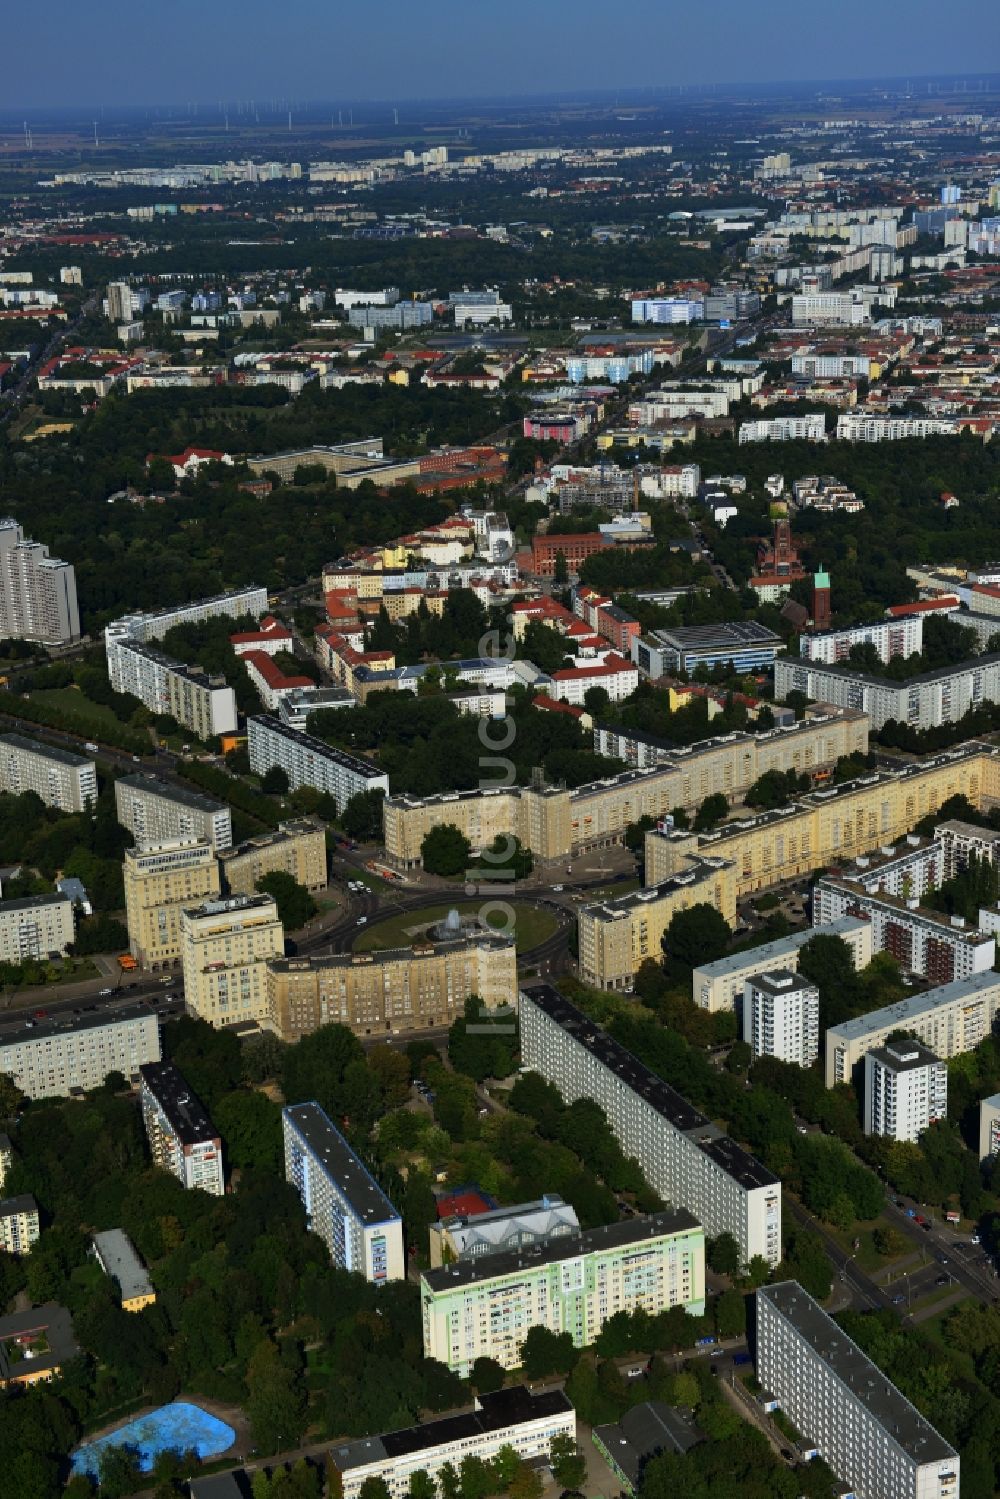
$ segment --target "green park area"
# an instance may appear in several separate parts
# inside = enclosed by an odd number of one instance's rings
[[[61,713],[83,716],[97,724],[103,724],[120,729],[121,723],[109,706],[95,702],[76,687],[67,686],[63,687],[34,690],[30,695],[31,700],[42,704]]]
[[[457,905],[448,903],[407,912],[374,924],[362,931],[354,946],[354,951],[370,951],[405,946],[424,935],[428,927],[443,920],[451,909],[457,909],[463,918],[473,917],[483,909],[483,902],[468,901]],[[552,913],[521,902],[512,902],[510,907],[515,917],[515,942],[519,952],[531,950],[552,936],[558,929],[558,920]],[[484,910],[484,918],[490,926],[502,929],[506,926],[506,913],[495,908]]]

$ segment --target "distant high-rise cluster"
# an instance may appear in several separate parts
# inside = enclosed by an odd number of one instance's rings
[[[48,646],[64,645],[79,639],[81,631],[74,568],[70,563],[50,557],[47,546],[25,538],[23,529],[15,519],[0,519],[0,638],[25,640]]]

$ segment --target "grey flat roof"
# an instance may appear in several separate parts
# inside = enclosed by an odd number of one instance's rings
[[[203,813],[211,815],[230,810],[226,804],[215,800],[202,793],[164,781],[154,776],[139,774],[120,776],[115,784],[149,795],[177,802]]]
[[[30,1370],[35,1373],[55,1368],[77,1355],[79,1350],[75,1340],[70,1312],[54,1302],[45,1304],[0,1319],[0,1381],[15,1377]],[[29,1360],[9,1358],[10,1340],[32,1333],[44,1334],[49,1346],[48,1351]]]
[[[634,1486],[639,1486],[645,1461],[662,1452],[686,1453],[704,1437],[695,1425],[690,1411],[679,1407],[672,1407],[658,1401],[647,1401],[626,1411],[619,1422],[594,1428],[593,1435]]]
[[[861,681],[878,688],[890,689],[894,692],[904,691],[914,685],[943,679],[959,675],[1000,662],[1000,652],[975,656],[963,662],[934,669],[900,680],[879,676],[862,670],[852,669],[842,664],[803,660],[802,658],[786,658],[786,664],[801,664],[805,669],[838,678]]]
[[[957,1457],[957,1453],[833,1320],[796,1281],[785,1281],[758,1289],[757,1296],[769,1302],[819,1356],[838,1379],[886,1430],[887,1434],[910,1458],[921,1464]]]
[[[193,1093],[180,1072],[172,1063],[163,1061],[140,1065],[140,1077],[161,1106],[172,1128],[182,1144],[202,1144],[219,1138],[201,1102]]]
[[[880,1048],[874,1048],[869,1054],[886,1067],[897,1073],[902,1073],[938,1063],[940,1059],[931,1049],[918,1040],[911,1039],[904,1041],[896,1040]]]
[[[70,897],[61,891],[50,894],[45,894],[4,901],[0,901],[0,913],[7,913],[20,910],[38,909],[47,905],[70,904]]]
[[[644,1099],[673,1127],[690,1138],[746,1189],[777,1185],[780,1179],[768,1170],[754,1157],[726,1136],[703,1114],[549,984],[528,985],[521,991],[523,998],[536,1005],[637,1094]]]
[[[272,715],[262,714],[249,717],[247,721],[248,725],[258,724],[266,731],[275,733],[313,755],[339,765],[353,773],[371,778],[384,777],[386,773],[371,761],[345,752],[303,731],[286,724]]]
[[[398,1220],[400,1215],[387,1196],[318,1103],[313,1101],[283,1108],[283,1117],[300,1136],[312,1156],[347,1200],[359,1219],[367,1226]]]
[[[650,638],[654,644],[680,649],[710,649],[717,648],[740,649],[757,645],[783,648],[784,643],[779,635],[754,620],[710,625],[682,627],[661,627],[650,632]]]
[[[921,994],[911,995],[890,1005],[830,1027],[827,1034],[846,1040],[857,1040],[884,1028],[892,1029],[904,1026],[916,1018],[964,999],[973,1000],[989,991],[1000,988],[1000,974],[992,969],[928,990]]]
[[[94,1233],[92,1238],[95,1251],[105,1273],[118,1281],[123,1301],[139,1296],[152,1294],[152,1287],[148,1272],[127,1235],[119,1228]]]
[[[0,734],[0,744],[6,744],[18,749],[42,756],[72,768],[80,768],[93,765],[92,761],[86,757],[74,754],[62,748],[53,746],[17,733]]]
[[[333,1465],[342,1473],[392,1458],[402,1458],[415,1453],[448,1444],[459,1443],[482,1435],[542,1419],[568,1414],[573,1408],[569,1400],[561,1388],[534,1392],[523,1385],[479,1396],[476,1409],[414,1426],[332,1447],[328,1455]]]
[[[766,971],[770,964],[786,958],[815,937],[820,935],[841,936],[867,927],[871,924],[857,917],[845,916],[818,929],[811,928],[747,949],[727,955],[717,960],[696,967],[693,973],[712,979],[739,972],[760,963]]]
[[[605,1250],[620,1248],[668,1235],[701,1229],[699,1221],[686,1209],[671,1209],[657,1213],[625,1220],[517,1250],[505,1251],[455,1263],[424,1272],[422,1280],[432,1292],[440,1294],[472,1284]]]
[[[37,1202],[31,1194],[21,1194],[0,1200],[0,1217],[6,1217],[33,1212],[37,1212]]]
[[[108,1025],[125,1024],[142,1019],[157,1019],[183,1011],[183,1001],[179,999],[167,1001],[162,999],[154,1007],[147,1001],[139,1000],[116,1006],[90,1005],[79,1014],[69,1011],[58,1011],[42,1019],[33,1019],[27,1011],[17,1015],[7,1015],[0,1019],[0,1049],[25,1041],[42,1042],[57,1035],[64,1035]]]

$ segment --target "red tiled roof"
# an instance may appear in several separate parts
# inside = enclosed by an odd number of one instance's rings
[[[242,658],[248,667],[252,666],[264,680],[267,685],[274,689],[289,689],[301,687],[311,687],[315,685],[313,679],[302,675],[289,676],[285,674],[269,655],[263,652],[248,652]]]

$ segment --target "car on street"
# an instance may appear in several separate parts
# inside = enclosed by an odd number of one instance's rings
[[[906,1295],[899,1293],[892,1297],[892,1301],[893,1305],[900,1305],[906,1301]]]

